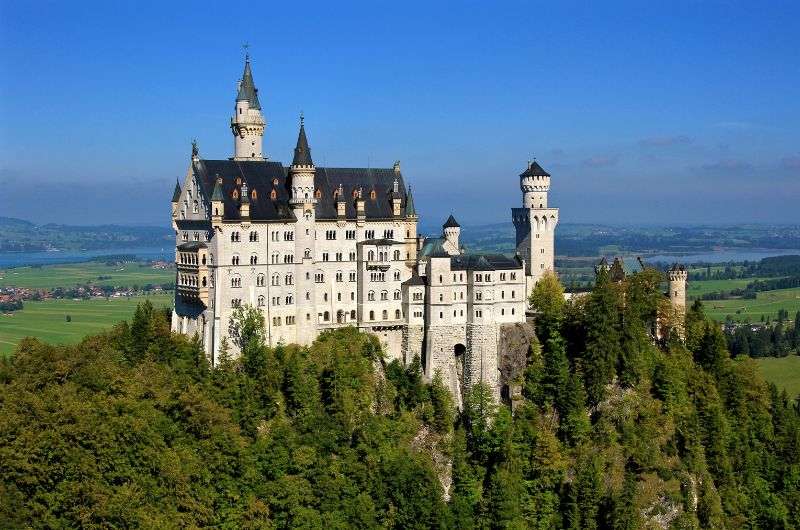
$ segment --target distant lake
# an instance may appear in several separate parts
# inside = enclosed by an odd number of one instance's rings
[[[142,260],[159,260],[174,261],[174,248],[166,247],[159,247],[124,248],[86,251],[56,251],[24,252],[0,252],[0,268],[6,268],[36,265],[45,265],[84,262],[99,256],[123,255],[133,255]]]
[[[707,263],[720,263],[750,261],[759,261],[764,258],[768,257],[788,255],[800,255],[800,249],[730,249],[694,254],[678,255],[662,254],[644,257],[645,262],[655,263],[659,262],[666,263],[681,263],[685,264],[702,262]]]

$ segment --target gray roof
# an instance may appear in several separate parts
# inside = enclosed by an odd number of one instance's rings
[[[451,257],[451,270],[466,270],[485,271],[500,270],[519,269],[522,265],[520,261],[516,258],[509,258],[501,254],[465,254]]]
[[[311,157],[310,150],[304,128],[303,118],[301,116],[301,123],[296,146],[294,150],[294,156],[292,165],[302,165],[309,166],[314,164]]]
[[[530,162],[528,167],[519,177],[534,176],[550,176],[550,174],[543,169],[536,160]]]
[[[179,183],[177,179],[176,180],[176,184],[172,198],[172,203],[176,203],[179,201],[181,193],[181,188]]]
[[[419,253],[420,257],[448,257],[449,253],[444,250],[443,245],[445,239],[441,237],[430,237],[425,239],[423,246]]]
[[[443,228],[460,227],[460,226],[452,214],[451,214],[446,221],[443,226]]]
[[[397,241],[389,239],[380,238],[378,239],[371,239],[360,242],[359,245],[374,245],[378,246],[399,245],[403,245],[404,243]]]
[[[178,229],[183,230],[210,230],[211,226],[210,222],[206,220],[177,219],[176,222]]]
[[[189,242],[178,245],[177,248],[180,251],[194,251],[203,248],[207,248],[206,243],[202,242]]]
[[[242,187],[237,182],[237,177],[251,192],[256,191],[256,198],[250,198],[250,219],[255,221],[262,220],[294,220],[294,214],[289,206],[291,178],[288,174],[288,169],[279,162],[269,161],[205,160],[201,159],[193,163],[193,170],[201,184],[206,198],[214,191],[216,174],[223,180],[219,192],[225,205],[225,220],[239,220],[239,200],[233,199],[233,191]],[[316,218],[323,220],[337,220],[337,209],[334,194],[341,184],[346,203],[345,212],[347,218],[356,219],[354,192],[360,189],[365,205],[366,219],[394,219],[390,196],[395,178],[399,181],[401,199],[405,204],[405,186],[402,175],[391,168],[331,168],[317,167],[315,173],[315,186],[320,193],[316,208]],[[270,198],[274,189],[275,199]]]
[[[239,84],[239,88],[237,96],[237,101],[248,101],[251,108],[260,110],[261,108],[258,96],[258,91],[254,84],[250,65],[249,56],[246,59],[243,76]]]
[[[419,276],[415,270],[412,276],[407,280],[402,283],[402,285],[413,286],[426,285],[426,278]]]

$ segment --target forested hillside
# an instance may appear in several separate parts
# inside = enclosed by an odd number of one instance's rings
[[[493,404],[488,389],[478,384],[466,397],[464,411],[458,414],[439,379],[424,384],[417,359],[408,368],[384,361],[377,339],[350,328],[324,334],[310,347],[264,347],[263,324],[257,311],[243,309],[231,326],[244,356],[210,369],[196,343],[170,333],[167,313],[143,303],[131,322],[67,348],[26,340],[0,367],[0,528],[59,527],[390,528],[612,528],[800,528],[800,417],[796,404],[763,381],[752,359],[730,357],[718,326],[707,322],[698,303],[686,317],[686,340],[654,344],[649,334],[662,301],[657,271],[644,271],[617,285],[601,275],[592,294],[566,304],[554,276],[540,283],[532,299],[540,314],[526,369],[519,382],[523,390],[513,407]]]

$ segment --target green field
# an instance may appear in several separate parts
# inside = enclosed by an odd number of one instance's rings
[[[147,297],[144,296],[112,299],[70,300],[61,299],[38,302],[25,301],[23,310],[14,312],[8,315],[0,314],[0,355],[6,355],[12,351],[20,339],[27,336],[32,336],[51,343],[63,344],[79,342],[83,337],[109,328],[120,321],[130,319],[138,303],[148,299],[156,306],[172,306],[172,294],[160,294]],[[66,322],[66,314],[71,316],[72,322]]]
[[[761,316],[775,320],[779,309],[787,309],[791,319],[800,308],[800,288],[793,288],[759,292],[756,299],[736,299],[713,301],[704,301],[703,305],[706,315],[723,322],[728,314],[736,321],[743,322],[747,320],[754,323],[760,322]]]
[[[113,266],[98,262],[86,262],[73,264],[53,265],[38,267],[22,267],[0,270],[0,286],[9,286],[31,288],[73,287],[78,284],[92,283],[98,285],[108,285],[122,287],[128,287],[136,285],[173,283],[175,276],[174,270],[156,269],[144,264],[136,263],[129,263]],[[110,278],[97,280],[101,276]]]
[[[708,293],[729,291],[740,288],[744,288],[749,284],[760,278],[744,278],[740,279],[714,280],[692,281],[687,282],[687,298],[694,299]]]
[[[791,355],[783,358],[762,358],[756,359],[764,377],[770,382],[774,383],[779,389],[785,389],[791,398],[800,395],[800,357],[796,355]]]

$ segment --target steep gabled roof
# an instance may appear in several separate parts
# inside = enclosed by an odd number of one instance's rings
[[[411,191],[411,186],[409,185],[406,196],[405,213],[406,216],[416,216],[416,213],[413,198]]]
[[[250,217],[251,221],[268,220],[295,220],[289,201],[291,192],[291,176],[288,168],[278,162],[263,160],[211,160],[201,159],[193,163],[193,169],[206,197],[213,195],[212,200],[223,200],[225,204],[225,220],[239,219],[239,199],[233,200],[234,190],[241,195],[241,183],[246,183],[249,190],[256,193],[250,196]],[[355,207],[355,195],[362,189],[366,219],[394,219],[390,197],[394,179],[398,178],[401,200],[405,201],[405,185],[402,174],[398,174],[393,168],[336,168],[316,167],[314,182],[319,195],[315,209],[317,219],[337,220],[337,198],[335,194],[341,185],[342,194],[338,196],[344,198],[346,219],[355,219],[357,215]],[[217,174],[223,180],[219,192],[215,191]]]
[[[258,91],[254,84],[250,65],[249,56],[246,59],[243,76],[239,84],[239,88],[237,96],[237,101],[248,101],[251,108],[260,110],[261,108],[258,96]]]
[[[172,198],[172,202],[175,203],[179,202],[180,197],[181,193],[181,188],[178,180],[176,178],[176,184]]]
[[[301,165],[309,166],[313,164],[307,139],[304,127],[304,121],[302,117],[296,146],[294,150],[294,156],[292,165],[296,166]]]

